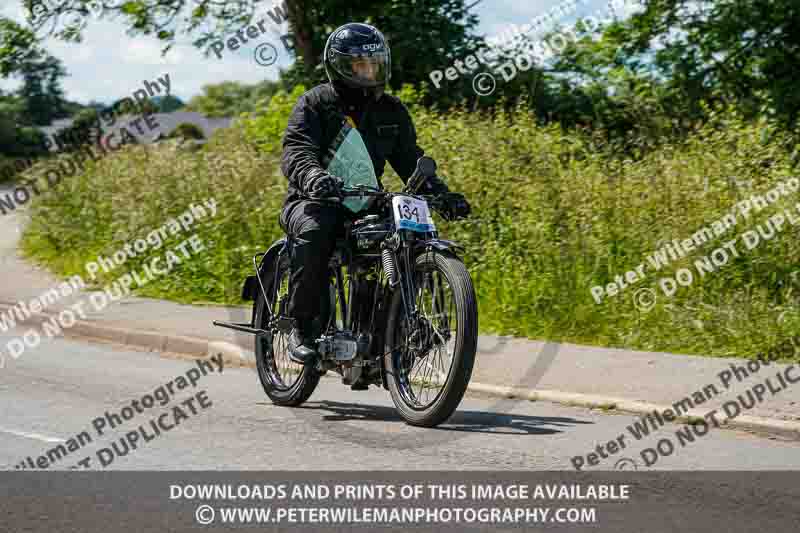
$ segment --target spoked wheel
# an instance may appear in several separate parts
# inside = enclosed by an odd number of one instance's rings
[[[476,353],[478,321],[476,297],[469,274],[461,261],[451,254],[437,251],[421,254],[414,263],[414,282],[417,317],[407,317],[399,288],[394,296],[387,325],[385,366],[389,373],[387,381],[394,402],[401,415],[409,424],[430,427],[436,426],[451,416],[461,401],[469,383]]]
[[[270,324],[272,316],[259,286],[255,303],[255,328],[266,329],[269,333],[255,337],[255,353],[259,378],[266,393],[275,405],[288,406],[299,406],[311,396],[319,381],[320,375],[312,365],[302,365],[294,362],[289,358],[288,335]],[[277,314],[280,301],[288,296],[288,260],[284,254],[280,254],[272,267],[267,269],[267,273],[262,281],[272,310]]]

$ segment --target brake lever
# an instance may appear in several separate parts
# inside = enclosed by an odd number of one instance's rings
[[[469,217],[453,217],[447,206],[446,202],[441,195],[431,195],[431,200],[428,201],[430,207],[436,212],[443,218],[447,221],[450,222],[457,220],[465,220]]]
[[[419,163],[417,167],[406,182],[403,192],[409,194],[416,194],[416,193],[426,178],[420,171]]]

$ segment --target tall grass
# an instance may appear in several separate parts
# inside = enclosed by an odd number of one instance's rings
[[[590,287],[606,284],[643,262],[649,254],[674,238],[683,239],[727,213],[735,203],[792,176],[792,160],[782,133],[767,122],[746,123],[731,111],[717,115],[685,141],[662,140],[661,149],[628,160],[590,137],[562,132],[557,126],[537,127],[525,111],[479,114],[461,110],[438,112],[412,105],[421,147],[434,157],[451,189],[463,192],[472,202],[474,217],[462,223],[437,222],[442,235],[466,246],[464,259],[475,280],[479,298],[480,323],[483,331],[619,347],[715,355],[748,355],[797,334],[800,324],[800,247],[797,227],[788,227],[771,240],[737,258],[668,298],[659,291],[657,280],[707,254],[779,209],[774,206],[742,223],[724,237],[654,275],[647,267],[647,279],[598,305],[591,296]],[[82,273],[83,264],[98,254],[108,254],[186,209],[189,203],[215,196],[221,213],[199,231],[208,250],[167,277],[148,285],[142,294],[190,302],[238,302],[238,284],[251,271],[250,257],[281,235],[277,220],[287,184],[279,169],[280,136],[297,94],[277,94],[263,112],[219,133],[199,152],[182,151],[174,143],[150,147],[130,147],[64,182],[58,190],[35,200],[32,223],[24,236],[24,248],[29,256],[64,274]],[[632,296],[640,288],[653,288],[659,299],[648,313],[636,308]],[[401,185],[392,172],[383,180],[390,189]],[[414,102],[417,95],[407,89],[403,99]],[[136,268],[142,261],[132,261],[125,268]]]

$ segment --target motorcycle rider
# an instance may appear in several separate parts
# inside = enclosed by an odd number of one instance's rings
[[[311,325],[320,311],[322,299],[328,286],[328,264],[338,236],[349,213],[337,201],[343,181],[326,170],[330,162],[330,147],[346,123],[357,129],[368,151],[379,185],[387,159],[404,182],[410,177],[424,152],[417,144],[416,130],[406,107],[395,97],[384,92],[391,75],[390,49],[382,33],[370,25],[350,22],[338,28],[329,36],[324,51],[323,62],[329,82],[314,87],[299,98],[289,119],[284,137],[281,168],[289,183],[286,199],[280,217],[280,225],[294,241],[287,314],[295,321],[289,341],[290,359],[303,364],[313,362],[317,355]],[[436,178],[429,181],[421,193],[440,195],[444,203],[443,216],[449,220],[469,216],[470,207],[463,195],[450,192],[444,182]]]

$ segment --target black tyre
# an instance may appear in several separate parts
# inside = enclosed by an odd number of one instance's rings
[[[266,330],[268,334],[255,337],[255,353],[259,378],[266,393],[275,405],[292,407],[301,405],[309,398],[315,389],[321,376],[312,365],[301,365],[290,360],[288,348],[288,335],[274,327],[270,327],[271,315],[260,286],[254,304],[255,327]],[[281,300],[286,298],[288,291],[288,259],[285,254],[281,253],[270,268],[265,269],[262,280],[272,310],[277,314]]]
[[[398,286],[392,302],[387,323],[385,364],[388,385],[393,401],[401,416],[411,425],[433,427],[448,419],[462,400],[470,380],[475,360],[478,325],[477,302],[471,278],[463,263],[451,253],[434,251],[421,254],[414,262],[414,284],[419,315],[414,324],[406,318],[401,293]],[[445,353],[449,356],[445,362]]]

